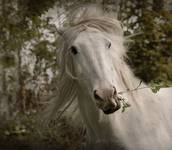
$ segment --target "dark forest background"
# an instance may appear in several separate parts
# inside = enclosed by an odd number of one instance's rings
[[[35,149],[39,148],[46,149],[81,149],[84,140],[79,131],[66,122],[65,118],[61,119],[58,126],[61,130],[65,130],[65,133],[57,133],[56,126],[43,131],[36,125],[36,116],[45,106],[45,97],[53,93],[54,88],[59,85],[55,85],[57,79],[58,69],[56,54],[56,50],[60,44],[57,39],[58,35],[56,28],[60,28],[69,24],[68,14],[69,10],[79,5],[91,3],[101,4],[102,8],[107,11],[113,12],[117,17],[122,22],[125,36],[129,37],[126,45],[128,48],[128,57],[126,60],[133,70],[136,76],[151,85],[160,85],[160,87],[167,86],[172,83],[172,2],[169,0],[79,0],[4,0],[0,0],[0,150],[12,149],[16,150],[23,149]]]

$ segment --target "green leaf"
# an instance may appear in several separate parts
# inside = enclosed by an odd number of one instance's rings
[[[151,81],[150,85],[152,92],[157,93],[161,88],[170,87],[172,86],[171,82],[167,81],[156,80],[152,80],[154,81]]]
[[[126,103],[123,103],[122,109],[122,113],[125,112],[126,108],[130,107],[131,105],[130,104],[125,102]]]

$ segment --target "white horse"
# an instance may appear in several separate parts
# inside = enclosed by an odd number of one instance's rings
[[[118,97],[118,92],[123,90],[136,88],[140,81],[133,74],[130,68],[123,59],[126,54],[126,49],[124,46],[125,39],[123,33],[120,22],[97,11],[96,13],[91,9],[87,9],[80,12],[80,15],[75,16],[73,25],[61,33],[61,48],[58,53],[59,69],[60,78],[58,82],[58,88],[54,102],[50,108],[49,111],[50,116],[56,114],[59,110],[63,108],[74,100],[80,115],[86,127],[87,139],[87,144],[86,149],[91,150],[113,150],[117,149],[136,150],[172,150],[172,89],[163,90],[155,96],[149,88],[123,93],[122,97],[128,100],[131,105],[123,114],[120,110],[121,102]],[[142,86],[146,86],[143,82]]]

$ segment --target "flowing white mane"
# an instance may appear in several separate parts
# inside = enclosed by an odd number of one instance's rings
[[[57,58],[59,66],[59,79],[57,82],[57,92],[54,97],[55,101],[55,104],[53,103],[51,108],[47,112],[52,112],[51,115],[56,115],[56,111],[57,113],[61,107],[62,108],[68,102],[72,100],[73,99],[77,98],[77,86],[74,79],[75,77],[72,60],[70,56],[69,55],[68,50],[72,43],[78,35],[88,27],[97,29],[101,31],[106,35],[111,34],[109,35],[114,34],[118,36],[121,41],[122,44],[123,40],[123,31],[120,22],[114,18],[111,17],[106,14],[103,13],[100,8],[94,7],[87,7],[87,9],[85,8],[81,9],[80,12],[74,12],[72,13],[70,18],[71,22],[71,26],[70,26],[66,29],[63,31],[62,36],[60,36],[58,40],[60,41],[61,45],[61,46],[58,50],[58,58]],[[118,52],[120,53],[125,51],[125,49],[124,49],[120,51]],[[58,102],[57,98],[63,98],[59,101]],[[80,16],[79,17],[76,15],[80,14]]]
[[[163,104],[161,106],[161,100],[152,93],[150,89],[144,89],[142,90],[133,92],[125,93],[123,96],[131,103],[131,107],[125,113],[121,113],[121,111],[118,111],[113,114],[109,116],[102,114],[102,118],[98,123],[88,118],[86,118],[86,123],[89,122],[88,130],[96,134],[88,135],[89,140],[94,142],[90,144],[92,144],[96,141],[103,142],[104,139],[109,139],[109,144],[116,145],[118,142],[123,144],[126,149],[133,150],[171,150],[172,148],[171,141],[172,137],[172,133],[167,132],[172,131],[172,127],[168,124],[171,122],[172,118],[160,110],[164,110],[170,106]],[[57,83],[57,91],[53,99],[52,105],[49,107],[48,112],[49,118],[56,116],[58,111],[63,109],[64,107],[74,100],[72,107],[74,110],[78,108],[77,100],[80,92],[77,84],[76,80],[80,80],[76,76],[74,69],[73,62],[69,54],[69,49],[71,45],[78,35],[82,32],[86,30],[86,28],[93,28],[101,31],[103,35],[109,36],[112,40],[116,40],[119,45],[119,49],[114,52],[112,57],[113,59],[113,64],[118,76],[115,79],[117,83],[116,88],[120,91],[127,89],[134,89],[138,85],[140,81],[133,74],[128,66],[125,62],[123,58],[125,54],[126,50],[123,44],[124,40],[123,33],[120,22],[99,10],[94,7],[89,7],[84,9],[80,9],[79,12],[75,11],[71,16],[72,23],[70,27],[63,31],[62,35],[59,40],[60,40],[61,46],[58,52],[59,75],[59,79]],[[86,102],[79,105],[81,111],[86,111],[87,109]],[[72,116],[77,118],[79,113],[73,113]],[[101,127],[107,128],[103,133]],[[88,112],[84,112],[87,117],[89,116]],[[92,150],[98,148],[93,146]],[[170,115],[170,110],[166,110]],[[90,117],[94,118],[94,114]],[[158,130],[155,128],[159,128]],[[102,126],[99,128],[97,127]]]

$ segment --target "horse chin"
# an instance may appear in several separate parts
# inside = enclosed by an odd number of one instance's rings
[[[107,115],[112,114],[121,108],[121,105],[116,105],[115,107],[111,107],[107,109],[104,109],[99,107],[99,110],[100,108],[103,112],[103,113]]]

